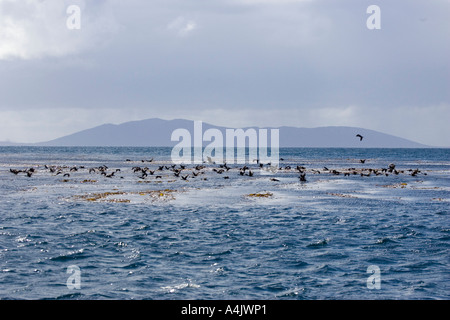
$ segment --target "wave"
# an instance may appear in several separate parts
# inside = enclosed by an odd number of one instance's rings
[[[320,248],[325,246],[328,245],[328,244],[330,240],[328,239],[324,239],[322,240],[321,240],[311,243],[306,246],[309,248]]]
[[[394,240],[390,239],[392,238],[385,237],[385,238],[378,239],[375,244],[392,244],[390,243],[394,244],[397,244],[398,242]]]
[[[50,260],[55,261],[62,262],[79,259],[87,258],[88,256],[89,255],[85,254],[85,249],[78,249],[80,250],[73,251],[54,257],[50,258]]]
[[[58,296],[54,298],[49,298],[43,300],[83,300],[85,299],[85,295],[79,292],[74,292],[76,293],[65,294]]]
[[[194,283],[188,282],[170,286],[164,286],[160,288],[169,293],[173,293],[180,290],[187,288],[200,288],[200,285],[198,285]]]

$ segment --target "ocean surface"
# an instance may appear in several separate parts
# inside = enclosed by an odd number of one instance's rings
[[[0,147],[0,299],[318,299],[450,299],[450,149],[315,149],[303,148],[281,149],[279,168],[268,172],[253,160],[244,171],[239,164],[204,163],[202,168],[189,163],[182,171],[179,164],[172,168],[169,148]],[[298,178],[303,172],[306,182]]]

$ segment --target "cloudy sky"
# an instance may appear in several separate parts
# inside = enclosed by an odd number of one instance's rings
[[[232,127],[247,126],[290,126],[309,127],[337,125],[362,127],[380,131],[436,146],[450,146],[450,0],[339,0],[66,0],[0,0],[0,141],[35,142],[48,140],[105,123],[115,123],[157,117],[165,119],[184,118]],[[380,8],[380,29],[369,29],[366,24],[371,15],[366,8],[374,4]],[[72,5],[80,7],[79,29],[67,28],[77,17],[66,10]]]

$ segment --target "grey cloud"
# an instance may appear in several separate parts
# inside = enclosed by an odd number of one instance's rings
[[[295,114],[315,115],[314,110],[330,110],[357,107],[359,111],[350,118],[337,111],[338,123],[363,122],[364,110],[375,110],[387,116],[412,109],[434,110],[437,106],[450,106],[448,90],[450,45],[449,38],[450,23],[446,14],[450,8],[449,1],[377,1],[381,8],[382,30],[370,30],[366,29],[367,7],[373,2],[356,0],[336,1],[313,0],[309,1],[222,1],[157,0],[148,2],[133,0],[129,1],[105,1],[94,7],[87,4],[82,11],[87,23],[91,21],[93,29],[80,30],[91,46],[70,54],[23,61],[0,61],[0,110],[54,108],[119,109],[142,110],[142,114],[152,114],[164,109],[172,114],[189,114],[201,116],[208,110],[245,110],[248,120],[239,118],[239,122],[252,122],[251,114],[259,110],[274,110],[273,122],[281,119],[276,110],[296,110]],[[332,120],[322,112],[316,112],[318,118],[311,118],[315,125],[326,125]],[[384,131],[393,133],[393,123],[389,120]],[[108,39],[100,45],[103,33]],[[94,27],[100,19],[105,22]],[[114,32],[103,32],[112,28]]]

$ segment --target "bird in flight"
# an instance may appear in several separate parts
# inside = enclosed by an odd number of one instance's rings
[[[360,141],[362,141],[363,137],[362,135],[358,134],[355,136],[360,138]]]

